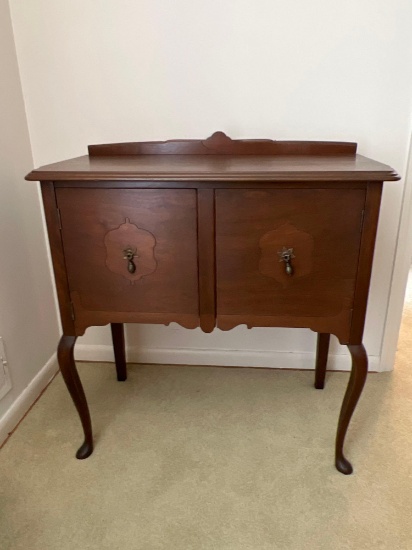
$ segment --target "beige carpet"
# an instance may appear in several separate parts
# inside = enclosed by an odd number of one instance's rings
[[[59,375],[0,452],[0,550],[168,549],[187,550],[360,549],[412,549],[412,308],[406,309],[395,373],[370,375],[347,439],[346,450],[356,469],[352,477],[339,474],[333,467],[333,448],[338,413],[349,374],[329,373],[324,392],[313,389],[313,372],[201,367],[130,366],[128,383],[115,382],[113,364],[81,364],[80,371],[89,400],[96,436],[96,452],[84,462],[73,458],[81,437],[78,418]]]

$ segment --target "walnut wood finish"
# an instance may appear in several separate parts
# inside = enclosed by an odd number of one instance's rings
[[[116,228],[106,233],[104,240],[104,244],[106,251],[106,260],[105,265],[110,271],[123,277],[133,284],[138,281],[143,277],[150,275],[155,272],[158,266],[154,251],[157,243],[156,238],[151,232],[140,228],[136,225],[130,222],[129,218],[125,218],[125,221]]]
[[[75,317],[76,334],[81,335],[89,324],[87,320],[91,315],[92,324],[105,324],[109,322],[133,322],[133,315],[140,315],[139,322],[152,322],[151,315],[166,316],[166,320],[185,323],[186,316],[190,316],[199,327],[197,240],[197,215],[196,194],[194,190],[174,190],[68,189],[57,189],[57,201],[61,213],[62,233],[67,264],[67,274]],[[128,262],[124,258],[124,250],[130,246],[136,250],[136,272],[131,275],[128,270]],[[113,313],[124,313],[123,320],[112,317]],[[124,226],[134,227],[137,231],[129,230],[121,231]],[[109,239],[109,235],[117,232],[121,235]],[[143,233],[150,237],[140,237]]]
[[[166,180],[115,180],[80,180],[62,180],[54,182],[54,189],[67,188],[112,189],[120,188],[123,189],[157,189],[161,188],[186,189],[226,189],[230,188],[243,189],[251,189],[255,188],[262,189],[285,188],[296,189],[313,188],[313,183],[310,179],[304,180],[265,181],[263,180],[254,182],[242,179],[235,180],[237,182],[227,181],[206,181],[199,180],[177,181],[169,182]],[[316,188],[320,189],[324,188],[361,189],[365,189],[365,181],[341,181],[329,179],[331,180],[316,181]]]
[[[330,334],[324,333],[318,333],[317,342],[316,360],[315,373],[315,383],[314,385],[316,389],[322,389],[324,388],[327,363],[330,340]]]
[[[223,331],[228,330],[243,324],[248,328],[259,327],[278,327],[301,328],[305,327],[317,332],[328,332],[342,338],[345,334],[346,328],[350,323],[352,312],[349,310],[345,310],[336,316],[328,317],[299,316],[263,315],[259,316],[250,314],[234,315],[219,315],[217,327]]]
[[[363,335],[370,281],[377,229],[382,190],[382,183],[378,184],[368,184],[364,213],[363,228],[358,267],[358,272],[354,298],[356,306],[353,312],[350,341],[351,344],[361,344]]]
[[[71,307],[70,294],[67,276],[66,265],[62,240],[59,211],[57,207],[54,187],[52,182],[41,182],[41,188],[43,205],[47,227],[52,260],[60,311],[60,317],[64,335],[74,335],[75,331],[72,308]]]
[[[76,337],[72,336],[63,335],[60,340],[57,353],[60,369],[66,385],[78,412],[84,432],[84,442],[78,450],[76,454],[76,458],[81,459],[87,458],[93,451],[93,442],[91,420],[86,398],[76,367],[74,360],[74,348]]]
[[[118,181],[195,182],[233,182],[246,181],[250,183],[312,181],[325,182],[348,181],[381,181],[398,179],[397,175],[386,166],[359,155],[317,156],[299,156],[287,155],[283,156],[255,155],[236,156],[224,155],[179,155],[177,159],[171,155],[153,155],[131,156],[125,155],[109,157],[81,157],[43,167],[29,174],[26,179],[34,181]]]
[[[365,383],[368,369],[368,363],[366,351],[362,343],[358,345],[349,345],[348,348],[352,357],[352,369],[347,389],[344,398],[339,418],[336,440],[336,455],[335,460],[336,468],[345,475],[351,474],[353,470],[352,466],[343,453],[343,446],[349,423],[362,391]]]
[[[199,189],[197,193],[198,219],[198,251],[199,273],[199,302],[200,324],[201,329],[207,333],[212,332],[216,324],[216,304],[215,281],[215,220],[214,189]]]
[[[181,140],[89,146],[89,155],[33,170],[26,179],[42,181],[42,192],[64,334],[57,351],[63,376],[81,418],[86,440],[76,455],[85,459],[93,450],[90,415],[73,359],[74,342],[89,326],[111,324],[118,380],[126,380],[123,322],[178,323],[187,328],[200,328],[209,333],[216,326],[226,331],[238,325],[276,327],[307,327],[318,333],[315,388],[324,386],[330,334],[336,335],[342,344],[347,344],[352,355],[352,371],[342,407],[336,439],[336,468],[347,475],[353,469],[343,454],[343,444],[349,423],[365,382],[368,363],[362,340],[383,181],[400,179],[390,167],[357,154],[355,143],[299,142],[279,142],[267,140],[232,140],[220,131],[206,140]],[[283,249],[293,249],[288,265],[282,255]]]
[[[314,330],[318,329],[317,319],[337,319],[333,331],[344,344],[349,340],[362,225],[365,191],[356,189],[336,190],[301,189],[297,190],[277,189],[273,190],[216,190],[217,325],[221,327],[221,317],[236,316],[236,325],[242,322],[241,317],[251,315],[261,318],[272,316],[280,317],[279,326],[294,326],[297,318],[301,324]],[[293,249],[293,275],[289,276],[279,255],[283,248]],[[345,212],[345,216],[336,216],[336,205]]]
[[[126,357],[125,348],[124,329],[124,325],[121,323],[111,323],[111,329],[114,352],[117,377],[117,381],[125,381],[127,378],[127,372]]]
[[[150,142],[98,145],[89,146],[90,155],[76,158],[42,167],[31,172],[26,176],[26,180],[37,181],[127,181],[212,182],[234,182],[245,181],[252,182],[319,181],[386,181],[399,179],[398,175],[388,166],[356,154],[356,144],[336,142],[279,142],[267,140],[232,140],[222,132],[218,132],[206,140],[177,140],[166,142]]]
[[[88,146],[89,157],[102,156],[147,155],[316,155],[320,156],[335,155],[356,155],[357,144],[348,142],[290,141],[280,141],[256,139],[252,140],[233,140],[222,132],[216,132],[205,140],[172,140],[161,142],[139,142],[93,145]]]

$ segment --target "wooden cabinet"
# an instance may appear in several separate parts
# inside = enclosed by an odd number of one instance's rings
[[[126,380],[123,322],[165,323],[176,322],[187,328],[199,327],[210,333],[216,326],[226,331],[242,323],[250,327],[306,327],[318,332],[315,387],[323,389],[330,334],[335,334],[342,344],[347,344],[352,356],[352,372],[340,414],[336,442],[336,467],[346,475],[353,470],[342,451],[348,425],[366,379],[367,358],[362,339],[382,186],[383,181],[400,179],[391,168],[356,154],[356,144],[327,142],[280,142],[265,140],[232,140],[220,132],[205,141],[189,140],[89,146],[89,155],[33,170],[26,179],[41,181],[43,198],[63,328],[58,354],[62,374],[78,411],[86,438],[76,457],[85,459],[93,450],[91,420],[84,392],[72,357],[76,338],[90,326],[111,324],[118,380]]]

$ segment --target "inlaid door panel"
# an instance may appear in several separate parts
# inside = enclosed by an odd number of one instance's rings
[[[157,314],[172,313],[198,315],[197,225],[196,218],[196,194],[195,190],[149,189],[111,189],[59,188],[56,192],[61,217],[63,244],[70,291],[75,308],[86,311],[124,312]]]
[[[349,320],[352,307],[359,252],[365,193],[363,189],[273,189],[267,190],[216,190],[216,252],[217,274],[217,316],[250,316],[293,317],[298,326],[305,326],[304,321],[299,325],[299,319],[307,317],[341,317]]]

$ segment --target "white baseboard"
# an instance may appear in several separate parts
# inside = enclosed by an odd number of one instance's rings
[[[13,403],[4,415],[0,419],[0,445],[2,444],[24,416],[56,373],[58,371],[58,367],[56,354],[54,354]]]
[[[126,350],[128,362],[137,363],[176,364],[251,367],[258,367],[288,369],[314,369],[315,363],[315,354],[308,352],[304,353],[269,351],[186,348],[142,348],[130,347]],[[114,362],[113,347],[109,345],[79,345],[75,349],[75,359],[81,361],[91,361]],[[349,371],[351,367],[350,356],[345,354],[330,354],[328,360],[328,370]],[[379,356],[369,356],[369,371],[379,371]]]

